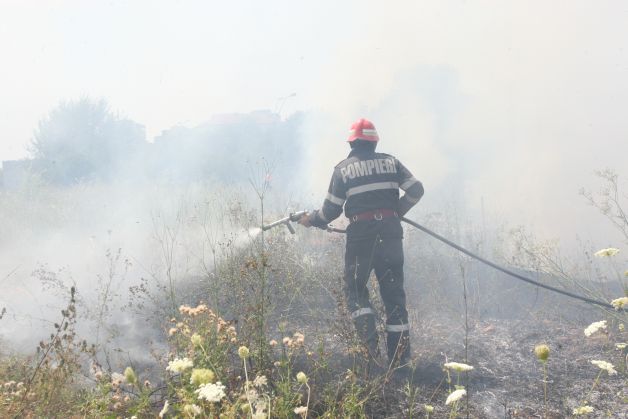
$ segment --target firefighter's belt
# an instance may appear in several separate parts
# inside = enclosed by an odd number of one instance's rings
[[[386,218],[395,217],[399,217],[396,211],[389,209],[378,209],[374,210],[365,212],[351,216],[349,219],[351,223],[362,221],[379,220]]]

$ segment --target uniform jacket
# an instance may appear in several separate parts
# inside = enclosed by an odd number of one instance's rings
[[[321,209],[315,212],[311,222],[313,226],[324,228],[332,221],[340,216],[343,211],[348,218],[361,213],[381,209],[390,209],[395,211],[401,216],[408,212],[421,198],[424,192],[423,186],[400,161],[391,155],[382,153],[378,153],[369,148],[355,147],[346,158],[335,167],[325,200]],[[404,191],[404,195],[400,198],[400,189]]]

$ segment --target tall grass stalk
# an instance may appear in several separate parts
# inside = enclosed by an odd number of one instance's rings
[[[468,317],[468,306],[467,291],[465,270],[462,260],[460,266],[462,282],[463,290],[464,315],[465,325],[464,350],[464,362],[468,364],[468,336],[469,332]],[[469,406],[468,385],[469,383],[468,372],[465,372],[465,387],[467,390],[467,396],[465,400],[466,417],[469,418]]]
[[[265,250],[265,237],[263,228],[260,233],[259,255],[259,261],[257,271],[259,283],[259,292],[256,297],[259,302],[256,315],[257,329],[256,343],[257,351],[257,361],[260,369],[265,369],[268,363],[266,351],[267,344],[266,333],[266,304],[267,268],[267,256]],[[269,163],[264,158],[258,163],[257,170],[251,169],[251,173],[249,181],[259,200],[260,210],[260,226],[263,226],[265,213],[264,203],[267,192],[270,186],[270,180],[272,171]]]

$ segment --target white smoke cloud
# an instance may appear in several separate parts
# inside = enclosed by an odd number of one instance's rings
[[[627,36],[620,2],[605,2],[594,6],[585,2],[444,2],[410,2],[380,3],[354,9],[347,20],[358,23],[346,38],[339,39],[326,68],[310,92],[311,101],[325,116],[310,123],[307,138],[317,155],[311,171],[326,174],[315,180],[313,188],[325,188],[334,163],[348,153],[344,138],[351,122],[361,116],[373,119],[382,139],[378,149],[396,154],[426,185],[425,205],[431,205],[433,197],[446,196],[453,184],[471,206],[478,208],[482,196],[489,211],[503,215],[512,223],[530,225],[547,237],[562,236],[570,240],[575,234],[592,235],[598,240],[610,233],[603,221],[577,194],[581,186],[596,186],[593,170],[611,167],[625,178],[628,120],[621,115],[628,104],[628,80],[623,75],[628,67],[628,54],[623,41]]]

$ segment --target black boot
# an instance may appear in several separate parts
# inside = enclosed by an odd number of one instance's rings
[[[368,352],[369,358],[376,359],[379,355],[378,335],[377,334],[375,322],[375,316],[372,314],[365,314],[354,319],[354,324],[359,338],[361,342],[366,348]]]
[[[410,359],[410,346],[409,333],[408,331],[396,332],[387,331],[387,348],[389,363],[392,369],[408,365]]]

